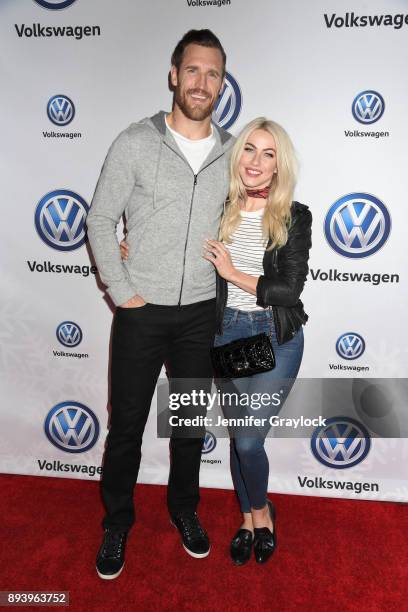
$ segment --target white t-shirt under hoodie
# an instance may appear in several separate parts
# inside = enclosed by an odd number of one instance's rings
[[[189,163],[194,173],[197,174],[203,163],[214,146],[216,138],[211,124],[211,133],[209,136],[202,139],[194,140],[184,137],[169,126],[166,118],[166,126],[173,136],[179,148]]]

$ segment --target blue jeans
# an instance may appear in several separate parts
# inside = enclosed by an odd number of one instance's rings
[[[252,509],[261,509],[266,505],[269,474],[269,462],[264,447],[265,438],[270,428],[269,418],[279,413],[295,381],[302,359],[304,342],[302,326],[293,338],[282,345],[278,345],[273,319],[273,314],[271,310],[241,311],[227,307],[224,312],[223,333],[215,336],[215,346],[226,344],[235,340],[264,332],[268,334],[272,333],[272,344],[275,355],[276,365],[274,369],[267,372],[247,377],[230,380],[223,379],[217,382],[222,394],[233,393],[231,397],[240,398],[238,403],[234,400],[224,401],[222,408],[226,418],[235,418],[250,415],[263,420],[264,425],[256,428],[252,426],[249,430],[241,427],[234,431],[230,430],[230,465],[232,478],[242,512],[249,513]],[[260,398],[261,394],[268,394],[263,397],[280,397],[278,402],[271,400],[263,405],[257,400],[248,405],[247,398]]]

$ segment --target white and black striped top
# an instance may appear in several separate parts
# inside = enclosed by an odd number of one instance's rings
[[[253,276],[259,276],[263,274],[263,267],[262,263],[266,245],[262,235],[262,220],[264,209],[250,212],[241,211],[241,220],[240,224],[232,235],[232,244],[226,245],[230,252],[232,261],[235,268],[240,271]],[[253,295],[228,282],[228,297],[227,306],[233,308],[246,311],[259,310],[263,310],[263,308],[256,305],[256,296]]]

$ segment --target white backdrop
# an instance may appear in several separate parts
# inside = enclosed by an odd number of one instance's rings
[[[209,27],[219,36],[228,54],[227,69],[239,85],[240,95],[229,86],[222,101],[237,105],[237,119],[229,128],[234,134],[254,116],[265,115],[283,124],[294,141],[302,164],[296,199],[309,205],[313,213],[313,245],[308,282],[302,298],[310,318],[305,328],[305,351],[300,378],[406,378],[408,369],[405,312],[407,291],[406,196],[403,186],[407,163],[406,78],[408,11],[406,2],[394,0],[353,1],[346,10],[342,0],[232,0],[218,3],[204,0],[79,0],[63,3],[59,0],[2,0],[0,5],[1,75],[1,160],[4,222],[1,226],[1,432],[0,472],[98,479],[108,417],[108,352],[112,313],[92,272],[88,248],[72,244],[82,231],[72,227],[90,203],[105,155],[114,137],[131,122],[172,106],[167,84],[170,55],[176,43],[189,28]],[[356,455],[347,450],[361,423],[356,412],[348,430],[338,426],[334,449],[313,450],[310,439],[272,439],[267,441],[271,469],[270,490],[299,494],[407,501],[407,440],[371,435],[355,439]],[[166,483],[168,468],[168,442],[156,438],[156,420],[153,408],[145,434],[140,482]],[[200,480],[203,486],[230,487],[227,439],[207,439]],[[67,210],[61,189],[71,191],[72,215],[60,225]],[[47,103],[55,96],[68,96],[76,113],[62,97],[53,102],[48,116]],[[69,321],[57,338],[57,327]],[[397,430],[404,431],[404,422],[398,422]],[[401,410],[391,417],[401,421]]]

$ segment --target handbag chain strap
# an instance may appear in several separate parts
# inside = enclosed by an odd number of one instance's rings
[[[274,323],[273,314],[273,306],[268,306],[268,308],[271,314],[270,319],[270,324],[269,337],[272,344],[273,323]],[[278,250],[279,249],[275,248],[272,255],[272,265],[276,272],[278,272],[278,267],[277,263],[278,255]]]
[[[272,306],[268,306],[268,309],[270,313],[270,320],[269,331],[269,335],[268,333],[271,343],[272,343],[273,325],[273,308]]]

